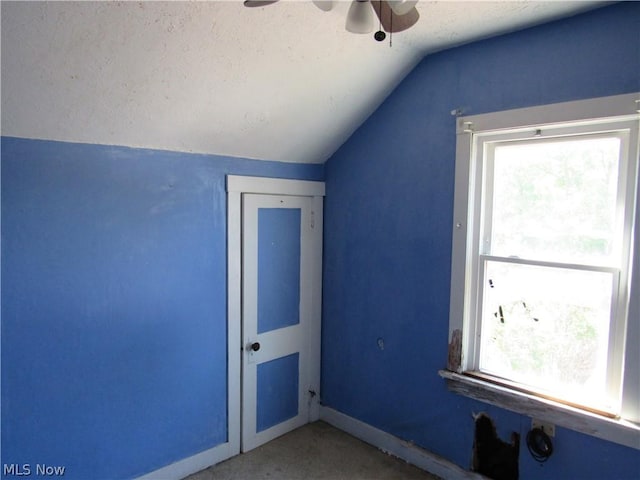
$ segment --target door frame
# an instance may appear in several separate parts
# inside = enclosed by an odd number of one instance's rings
[[[226,181],[227,199],[227,322],[228,339],[227,350],[228,361],[227,384],[227,439],[229,456],[240,454],[241,444],[241,386],[242,356],[243,352],[242,337],[242,283],[242,195],[246,193],[257,194],[290,195],[311,197],[314,228],[323,229],[323,198],[325,194],[325,182],[274,178],[227,175]],[[309,343],[311,364],[310,383],[318,386],[317,394],[310,407],[310,421],[319,419],[320,351],[321,319],[322,253],[322,235],[314,236],[312,248],[313,254],[312,262],[316,263],[317,268],[312,269],[315,273],[311,281],[312,294],[311,303],[311,323],[309,331],[309,337],[318,341]]]

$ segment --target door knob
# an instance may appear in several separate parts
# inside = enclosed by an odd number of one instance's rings
[[[250,349],[255,352],[257,352],[260,348],[260,344],[259,342],[255,342],[250,345]]]

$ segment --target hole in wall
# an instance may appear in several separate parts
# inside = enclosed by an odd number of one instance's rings
[[[494,421],[485,413],[474,415],[475,425],[472,466],[472,470],[494,480],[518,480],[519,472],[518,460],[519,456],[520,435],[516,432],[512,432],[510,443],[503,441],[498,437]]]

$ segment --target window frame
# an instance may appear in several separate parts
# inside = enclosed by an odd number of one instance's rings
[[[472,134],[472,168],[477,169],[474,177],[476,181],[472,188],[473,204],[478,206],[474,215],[478,220],[478,228],[473,232],[467,267],[471,272],[470,292],[465,293],[473,296],[470,312],[464,317],[469,332],[467,349],[471,354],[466,356],[464,370],[482,372],[480,362],[480,340],[474,341],[480,337],[485,288],[486,261],[532,266],[560,268],[577,272],[595,272],[611,274],[612,304],[609,343],[607,350],[608,367],[606,392],[611,399],[618,395],[622,382],[620,374],[623,362],[624,334],[626,323],[626,306],[628,302],[628,289],[629,265],[620,262],[615,265],[611,262],[604,264],[543,259],[512,258],[493,253],[491,244],[493,211],[493,197],[495,190],[495,148],[501,145],[530,144],[547,139],[551,142],[580,138],[615,137],[620,140],[620,156],[617,186],[616,235],[621,240],[615,246],[618,258],[626,257],[630,247],[632,209],[624,206],[633,204],[634,192],[627,179],[635,176],[634,165],[629,160],[629,135],[626,130],[634,127],[636,122],[627,120],[584,125],[542,127],[536,130],[528,129],[513,132],[493,131],[488,133],[480,132]]]
[[[457,118],[456,164],[452,248],[452,267],[449,330],[449,358],[447,369],[440,372],[453,391],[535,417],[545,419],[566,427],[640,449],[640,376],[635,368],[625,368],[621,379],[623,400],[620,417],[610,418],[598,412],[523,390],[508,382],[497,384],[490,377],[472,372],[478,364],[476,320],[472,320],[468,312],[478,308],[477,297],[467,293],[472,289],[477,289],[478,278],[473,278],[468,271],[478,274],[483,270],[470,262],[480,262],[479,246],[482,225],[482,190],[485,186],[481,162],[473,160],[477,155],[477,149],[482,139],[517,137],[540,130],[548,137],[553,137],[561,129],[571,128],[571,134],[592,131],[596,126],[615,131],[621,122],[633,122],[629,137],[627,161],[631,174],[626,177],[627,198],[636,199],[627,205],[624,236],[631,258],[627,270],[621,265],[620,282],[628,282],[629,299],[616,306],[627,311],[625,330],[617,333],[612,341],[625,341],[624,365],[640,365],[640,311],[638,299],[640,292],[639,252],[634,252],[633,234],[640,231],[640,194],[638,190],[638,142],[640,119],[640,92],[622,95],[525,108]]]

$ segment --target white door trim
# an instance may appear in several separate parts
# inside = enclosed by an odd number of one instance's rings
[[[241,297],[242,285],[241,245],[242,215],[242,194],[247,193],[305,196],[312,197],[313,222],[316,228],[322,228],[323,208],[323,197],[325,193],[325,186],[324,182],[227,175],[227,253],[228,257],[227,272],[227,293],[228,366],[227,383],[228,419],[227,426],[229,451],[229,457],[240,453],[241,439],[241,373],[242,339],[241,333],[242,311]],[[313,293],[311,301],[312,319],[309,337],[319,339],[321,334],[321,278],[322,245],[321,238],[313,246],[313,261],[319,267],[311,270],[317,272],[313,280]],[[320,349],[319,342],[310,342],[309,351],[314,367],[310,377],[312,383],[318,386],[316,400],[319,396],[320,372]],[[310,421],[319,420],[319,404],[317,400],[311,404]]]
[[[284,195],[291,195],[317,197],[323,197],[325,194],[325,182],[313,181],[284,179],[276,178],[256,177],[227,175],[227,192]]]

